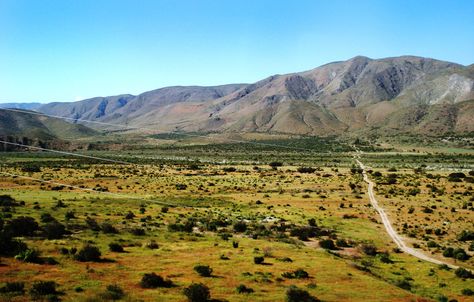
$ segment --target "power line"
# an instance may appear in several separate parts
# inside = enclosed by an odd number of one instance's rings
[[[134,164],[129,162],[99,157],[95,156],[91,156],[78,153],[69,152],[56,150],[33,146],[18,143],[14,143],[6,141],[0,140],[0,143],[16,146],[28,148],[38,150],[56,153],[74,156],[91,159],[106,161],[113,163],[123,164],[127,165]]]
[[[54,181],[50,181],[38,178],[27,176],[1,171],[0,172],[1,174],[6,175],[12,177],[17,177],[34,181],[37,181],[42,183],[46,183],[58,186],[62,186],[84,191],[91,193],[104,194],[111,196],[122,198],[138,200],[147,202],[152,201],[159,204],[170,206],[174,206],[175,205],[155,200],[153,200],[137,197],[119,193],[109,192],[103,191],[99,191],[89,188],[80,187],[78,186],[61,183]]]

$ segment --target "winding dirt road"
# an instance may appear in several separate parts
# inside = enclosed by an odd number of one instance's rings
[[[363,176],[364,180],[368,185],[368,193],[370,201],[373,207],[378,213],[381,218],[387,232],[394,242],[395,242],[399,249],[406,253],[425,261],[440,265],[444,264],[453,269],[457,269],[458,266],[433,258],[417,250],[406,245],[401,236],[396,232],[383,208],[380,207],[377,201],[373,190],[374,184],[369,178],[366,171],[366,167],[359,161],[360,156],[357,154],[355,159],[358,164],[363,171]]]

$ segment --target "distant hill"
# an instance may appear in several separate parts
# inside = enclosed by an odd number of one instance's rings
[[[146,92],[137,96],[129,95],[96,98],[70,103],[52,103],[40,106],[37,110],[44,113],[82,119],[139,127],[146,131],[251,132],[288,133],[297,134],[324,135],[350,133],[378,133],[384,135],[395,133],[413,133],[437,135],[452,132],[462,133],[474,131],[473,107],[474,91],[474,65],[467,67],[454,63],[427,58],[408,56],[380,59],[375,59],[359,56],[346,61],[330,63],[305,72],[272,76],[252,84],[238,84],[210,87],[188,86],[169,87]],[[92,128],[99,125],[87,124]]]
[[[30,110],[34,110],[38,109],[41,105],[43,105],[42,103],[38,103],[32,102],[34,103],[0,103],[0,108],[10,108],[17,109]]]
[[[60,144],[62,142],[70,141],[82,138],[90,137],[98,134],[98,132],[82,125],[69,123],[59,119],[42,116],[25,112],[14,112],[0,109],[0,139],[5,141],[14,142],[31,145]]]

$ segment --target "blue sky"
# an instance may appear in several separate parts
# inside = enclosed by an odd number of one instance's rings
[[[474,63],[474,1],[399,0],[395,1],[323,1],[205,0],[201,1],[157,0],[56,0],[0,0],[0,102],[55,101],[72,101],[90,97],[130,93],[135,94],[165,86],[180,85],[214,85],[232,83],[253,82],[274,74],[307,70],[332,61],[346,60],[358,54],[376,58],[409,54],[436,58],[468,65]]]

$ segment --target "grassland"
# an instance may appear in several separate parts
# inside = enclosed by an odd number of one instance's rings
[[[0,270],[0,282],[24,282],[26,291],[0,294],[0,299],[7,301],[29,301],[33,299],[60,299],[64,301],[103,301],[113,299],[106,286],[116,285],[124,291],[124,301],[186,301],[183,289],[194,283],[203,283],[209,288],[213,299],[224,301],[285,301],[288,288],[295,286],[324,301],[473,301],[468,290],[474,290],[473,279],[459,277],[451,270],[424,262],[396,250],[366,196],[366,186],[354,164],[351,145],[340,141],[316,139],[266,141],[260,145],[232,143],[207,145],[180,142],[181,137],[152,137],[168,143],[161,147],[151,144],[138,151],[132,147],[118,152],[94,150],[82,153],[130,162],[130,165],[109,164],[94,160],[55,155],[47,152],[18,152],[0,153],[1,172],[33,178],[0,176],[0,195],[10,195],[15,201],[13,205],[3,205],[1,216],[4,231],[17,217],[30,216],[40,225],[32,233],[16,237],[40,253],[34,260],[2,255]],[[473,190],[469,173],[473,167],[474,159],[469,149],[449,154],[435,150],[401,153],[395,147],[384,153],[381,147],[363,146],[362,161],[371,167],[370,176],[376,183],[377,198],[394,222],[395,227],[412,245],[444,261],[473,269],[472,239],[459,238],[463,231],[474,232]],[[145,289],[139,284],[144,274],[153,272],[173,282],[172,286]],[[39,280],[56,281],[58,293],[51,296],[31,295],[30,288]],[[92,261],[79,261],[75,249],[80,250],[87,244],[100,249],[101,257]],[[48,239],[48,228],[53,220],[65,227],[65,232]],[[465,250],[467,259],[442,256],[449,247]],[[200,264],[212,267],[211,277],[200,276],[193,268]],[[241,284],[253,289],[253,293],[239,294],[236,289]],[[297,278],[290,273],[300,269],[309,276]],[[123,247],[123,252],[110,251],[111,242]],[[452,177],[452,172],[463,172],[465,177]],[[255,264],[255,257],[265,257],[262,264]],[[92,193],[77,189],[93,188]],[[32,179],[41,179],[55,183],[39,182]],[[57,182],[75,187],[60,186]]]

